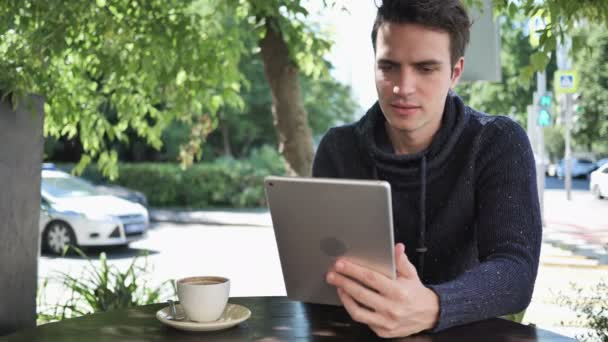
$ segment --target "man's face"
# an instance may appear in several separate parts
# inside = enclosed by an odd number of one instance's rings
[[[413,24],[384,23],[379,27],[377,36],[376,49],[375,81],[381,108],[391,129],[396,130],[409,136],[423,139],[432,137],[439,128],[448,90],[456,84],[462,72],[464,61],[462,57],[453,67],[450,60],[450,38],[448,33],[430,29],[421,25]]]

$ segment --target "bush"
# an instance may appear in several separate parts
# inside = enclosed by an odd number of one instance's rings
[[[183,171],[178,164],[164,163],[119,163],[119,177],[112,183],[143,192],[146,196],[151,206],[164,207],[200,208],[207,207],[232,207],[237,208],[266,206],[263,184],[264,177],[271,175],[284,175],[286,172],[283,159],[276,150],[270,147],[262,147],[253,151],[248,159],[219,158],[212,162],[197,163]],[[105,182],[103,178],[95,166],[89,166],[81,176],[95,183]],[[58,167],[70,172],[73,166],[65,164]]]
[[[595,341],[608,342],[608,280],[602,280],[592,288],[588,289],[574,286],[577,294],[572,299],[564,296],[559,299],[559,302],[569,307],[575,311],[578,318],[582,320],[585,326],[592,330],[586,335],[576,337],[582,341]]]

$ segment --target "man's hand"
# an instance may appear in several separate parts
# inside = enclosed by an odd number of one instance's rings
[[[399,242],[395,249],[395,261],[397,273],[397,279],[393,280],[382,274],[360,266],[343,259],[339,259],[328,273],[326,279],[328,283],[336,286],[339,297],[341,301],[353,320],[366,324],[379,336],[387,338],[407,336],[425,330],[433,328],[437,322],[439,311],[439,298],[434,292],[423,285],[418,276],[416,269],[409,261],[405,253],[405,246]]]

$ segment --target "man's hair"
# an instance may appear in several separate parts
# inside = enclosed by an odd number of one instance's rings
[[[374,52],[376,51],[376,40],[379,27],[386,22],[402,24],[418,24],[436,30],[447,32],[450,37],[450,59],[453,66],[460,57],[464,56],[466,46],[469,42],[471,23],[465,8],[460,0],[383,0],[378,9],[371,36]]]

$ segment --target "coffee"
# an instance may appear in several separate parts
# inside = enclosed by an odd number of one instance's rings
[[[182,284],[193,285],[205,285],[220,284],[229,281],[225,278],[217,277],[190,277],[192,278],[187,278],[180,280],[181,285]]]
[[[227,304],[230,288],[230,282],[227,278],[215,276],[197,276],[180,279],[176,281],[177,292],[178,298],[189,320],[199,322],[208,322],[217,320],[222,314]]]

